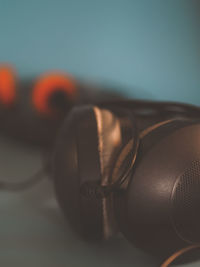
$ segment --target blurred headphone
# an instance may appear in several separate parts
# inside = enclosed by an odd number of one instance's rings
[[[0,131],[12,137],[19,139],[24,142],[42,147],[48,147],[53,145],[58,130],[66,115],[73,106],[82,104],[97,103],[101,101],[105,101],[120,97],[117,93],[113,93],[105,88],[98,88],[91,84],[79,80],[64,72],[58,71],[53,71],[45,73],[34,79],[24,79],[20,81],[18,80],[17,73],[13,66],[6,64],[0,64]]]
[[[111,103],[78,107],[73,109],[65,120],[57,140],[53,157],[53,173],[56,195],[62,209],[66,215],[73,229],[86,239],[90,240],[107,239],[118,231],[136,246],[145,250],[163,259],[178,250],[180,250],[161,266],[168,266],[169,262],[181,253],[199,247],[200,239],[200,111],[197,107],[181,104],[132,101],[120,101]]]

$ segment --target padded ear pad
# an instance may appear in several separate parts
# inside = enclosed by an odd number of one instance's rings
[[[54,156],[54,160],[53,164],[54,174],[55,188],[58,200],[70,223],[75,230],[87,239],[100,239],[109,237],[114,230],[115,226],[113,215],[112,203],[113,199],[112,196],[104,196],[101,189],[112,184],[111,178],[112,167],[116,157],[120,151],[124,132],[132,134],[129,128],[125,130],[126,127],[121,126],[119,118],[109,111],[104,109],[100,109],[95,106],[84,106],[86,107],[75,108],[71,111],[65,122],[58,138]]]
[[[57,72],[53,72],[44,75],[39,78],[36,83],[33,89],[32,96],[32,102],[37,111],[41,114],[46,115],[50,115],[55,114],[55,112],[63,111],[68,112],[70,108],[71,108],[75,101],[78,96],[78,92],[76,87],[76,83],[74,79],[68,75]]]
[[[0,68],[0,105],[2,105],[4,107],[9,107],[13,105],[15,101],[16,97],[16,75],[14,70],[11,66],[5,65],[1,65]]]
[[[138,247],[142,248],[160,257],[166,257],[175,251],[190,244],[200,242],[200,174],[200,121],[178,120],[171,120],[171,121],[159,127],[154,127],[140,135],[141,137],[138,157],[133,168],[132,177],[126,190],[120,194],[116,194],[114,205],[119,228],[126,238]]]

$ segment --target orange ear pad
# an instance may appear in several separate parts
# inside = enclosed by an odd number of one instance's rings
[[[33,90],[32,97],[32,101],[35,107],[39,112],[47,115],[52,113],[53,112],[50,101],[53,96],[60,93],[62,94],[64,93],[69,102],[74,102],[75,99],[77,94],[77,90],[75,81],[69,76],[65,74],[59,73],[50,73],[42,76],[36,83]]]
[[[14,70],[11,66],[7,65],[4,65],[0,66],[0,101],[3,105],[8,106],[12,105],[14,103],[16,96],[16,75]]]

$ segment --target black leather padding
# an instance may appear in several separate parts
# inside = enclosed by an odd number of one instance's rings
[[[53,172],[56,195],[60,205],[73,229],[87,239],[101,239],[103,231],[102,220],[102,208],[101,199],[88,197],[81,193],[81,187],[87,180],[96,183],[100,183],[100,165],[98,149],[97,128],[93,110],[90,106],[88,107],[74,108],[65,121],[58,137],[53,158]]]
[[[120,118],[109,110],[105,109],[101,109],[96,106],[82,106],[71,111],[62,128],[58,137],[53,158],[53,174],[57,198],[72,227],[83,236],[87,239],[101,239],[110,237],[116,229],[113,207],[113,196],[111,191],[107,196],[106,189],[110,189],[114,183],[118,184],[121,180],[121,175],[126,174],[127,170],[132,167],[132,162],[136,152],[136,134],[134,124],[129,118]],[[125,155],[126,163],[117,161],[123,147],[132,139],[133,148],[128,148],[128,155]],[[115,179],[112,180],[113,169],[116,169],[116,162],[118,163],[117,174],[115,171]]]

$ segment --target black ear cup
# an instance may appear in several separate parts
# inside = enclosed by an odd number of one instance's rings
[[[58,138],[54,155],[54,172],[55,188],[58,200],[61,206],[69,220],[73,228],[79,233],[87,239],[97,239],[108,238],[116,230],[113,211],[113,199],[112,194],[107,195],[109,187],[115,183],[127,169],[127,165],[125,166],[119,161],[115,169],[118,175],[120,173],[118,178],[113,171],[113,167],[117,157],[121,152],[121,148],[124,147],[124,135],[128,141],[133,137],[132,123],[124,119],[122,125],[120,119],[111,112],[105,109],[101,109],[96,106],[74,108],[64,123],[63,127]],[[128,152],[127,154],[123,156],[128,156]]]
[[[140,105],[136,102],[121,101],[123,102],[104,103],[94,106],[86,106],[74,108],[66,119],[58,137],[53,159],[53,174],[57,198],[72,227],[80,234],[87,239],[100,239],[107,238],[115,232],[119,231],[136,246],[145,250],[163,259],[183,248],[200,243],[200,146],[199,139],[200,133],[199,108],[183,105],[172,105],[174,112],[167,105],[150,104],[146,106],[155,112],[149,114],[142,112],[135,112],[134,103],[139,109]],[[143,101],[140,110],[145,108]],[[184,258],[185,262],[189,258]]]
[[[138,155],[133,170],[131,179],[126,190],[120,193],[116,193],[114,203],[117,221],[120,230],[125,236],[129,240],[138,247],[142,248],[160,257],[166,257],[175,251],[191,244],[200,243],[200,229],[199,225],[200,221],[200,170],[199,166],[200,158],[200,148],[199,144],[200,128],[200,123],[187,120],[172,120],[161,126],[142,133],[140,136],[140,145]]]

